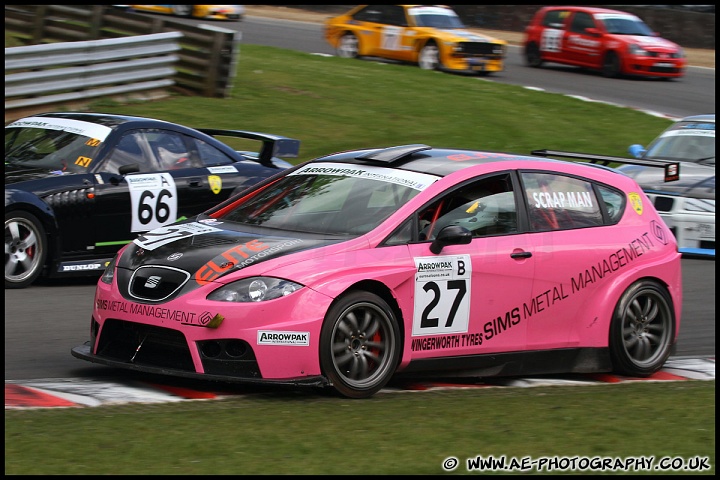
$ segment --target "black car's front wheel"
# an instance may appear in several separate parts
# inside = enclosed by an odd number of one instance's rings
[[[616,306],[610,330],[609,346],[614,371],[627,376],[646,377],[658,371],[664,364],[671,352],[675,334],[676,324],[673,302],[666,288],[656,282],[648,280],[640,280],[629,287],[623,294]]]
[[[32,214],[21,211],[5,213],[5,288],[25,288],[34,282],[42,272],[47,252],[45,231],[40,221]]]
[[[366,398],[373,395],[386,385],[394,373],[400,358],[400,332],[395,314],[386,302],[377,295],[362,291],[355,291],[347,294],[337,300],[328,311],[323,324],[320,339],[320,361],[323,372],[337,392],[344,396],[352,398]]]

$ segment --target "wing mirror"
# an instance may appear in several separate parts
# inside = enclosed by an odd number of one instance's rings
[[[630,155],[636,158],[642,158],[645,153],[646,153],[646,150],[642,145],[638,144],[634,144],[628,147],[628,151]]]
[[[434,254],[439,254],[446,245],[462,245],[471,243],[472,239],[472,233],[467,229],[458,225],[448,225],[440,230],[437,236],[430,246],[430,251]]]
[[[140,171],[139,164],[135,163],[134,163],[126,165],[120,166],[118,170],[119,174],[124,175],[135,173]]]

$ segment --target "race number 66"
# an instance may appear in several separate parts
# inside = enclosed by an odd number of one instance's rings
[[[133,232],[145,232],[174,222],[177,218],[177,192],[174,180],[168,172],[160,174],[151,174],[133,175],[126,177],[129,187],[131,199],[132,217],[131,228]]]

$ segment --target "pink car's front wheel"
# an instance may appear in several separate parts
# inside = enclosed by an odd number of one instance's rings
[[[367,398],[379,391],[391,378],[398,364],[400,352],[400,333],[395,314],[385,301],[377,295],[362,291],[353,291],[340,298],[328,311],[321,331],[320,342],[320,358],[322,370],[338,393],[351,398]]]

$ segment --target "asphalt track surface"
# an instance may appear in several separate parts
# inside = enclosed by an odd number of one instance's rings
[[[518,33],[492,32],[498,36],[511,42],[508,49],[505,71],[482,78],[481,80],[516,85],[552,93],[560,93],[591,101],[602,102],[644,111],[657,116],[673,118],[704,113],[715,113],[715,68],[690,67],[682,79],[670,80],[634,78],[606,78],[596,72],[555,64],[547,64],[542,68],[531,68],[525,65],[521,49],[517,44]],[[248,16],[242,22],[228,23],[222,26],[241,32],[241,44],[254,44],[295,50],[317,55],[335,55],[334,49],[324,41],[322,23],[317,23],[323,16],[317,17],[315,22],[299,21]],[[467,81],[478,81],[478,77],[469,76]],[[652,139],[639,139],[639,144]],[[293,18],[305,18],[297,14]],[[419,68],[414,65],[407,68]],[[242,68],[241,61],[238,68]]]
[[[131,402],[151,403],[183,401],[249,394],[263,389],[240,387],[218,388],[217,384],[180,382],[173,380],[136,375],[82,362],[71,356],[69,350],[87,339],[94,287],[93,281],[43,282],[26,290],[5,290],[5,390],[6,408],[88,407]],[[511,49],[508,59],[508,70],[494,81],[519,84],[537,89],[565,93],[586,101],[601,101],[644,111],[650,114],[670,118],[699,113],[711,113],[704,109],[714,106],[714,69],[691,69],[686,78],[679,82],[628,81],[609,79],[564,68],[532,69],[526,78],[519,54]],[[645,381],[715,380],[715,282],[714,259],[683,259],[684,303],[680,339],[677,351],[662,371]],[[318,24],[248,17],[242,22],[222,26],[241,30],[244,42],[332,55],[332,50],[323,42]],[[384,394],[442,388],[528,387],[536,385],[559,384],[615,383],[642,380],[609,375],[574,376],[462,381],[435,379],[421,382],[399,381],[391,384],[378,394]]]

